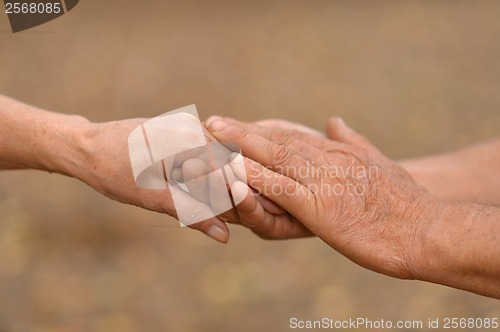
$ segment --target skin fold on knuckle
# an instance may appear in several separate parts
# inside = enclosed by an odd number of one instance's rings
[[[292,235],[290,229],[290,225],[286,223],[279,223],[275,222],[272,226],[272,229],[270,233],[273,237],[274,239],[278,239],[283,240],[292,238]]]
[[[290,143],[289,133],[286,131],[278,129],[275,129],[270,131],[270,140],[280,145],[286,145]]]
[[[246,227],[250,229],[257,229],[262,222],[263,221],[259,218],[258,218],[250,213],[251,214],[241,214],[239,215],[241,224]]]
[[[248,130],[245,128],[241,126],[237,125],[234,125],[229,128],[229,135],[234,137],[235,138],[230,140],[242,146],[249,145],[252,143],[252,138]]]
[[[260,238],[264,240],[273,240],[277,239],[276,237],[273,233],[266,231],[256,229],[252,229],[252,232]]]
[[[271,157],[271,165],[273,169],[282,174],[286,174],[286,169],[292,167],[296,167],[292,162],[294,157],[294,153],[287,147],[283,145],[278,145],[271,149],[270,153]]]

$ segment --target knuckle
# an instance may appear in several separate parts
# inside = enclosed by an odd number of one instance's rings
[[[290,149],[283,145],[279,145],[272,151],[272,155],[271,160],[274,166],[280,166],[289,164],[292,160],[294,155],[292,151]]]
[[[241,129],[237,136],[237,142],[243,143],[241,142],[246,142],[250,141],[251,138],[249,133],[247,129],[243,128],[241,128]]]
[[[285,145],[290,143],[290,133],[282,130],[273,130],[272,132],[271,130],[270,137],[271,141],[281,145]]]
[[[360,159],[363,160],[367,159],[369,155],[367,150],[366,149],[362,147],[354,146],[352,152],[355,155]]]
[[[281,188],[282,193],[286,195],[293,196],[297,194],[299,190],[300,186],[296,181],[292,180],[284,175],[278,174],[275,181],[277,186],[279,186],[279,188]]]
[[[264,240],[272,240],[276,239],[276,236],[272,233],[259,230],[252,230],[255,235],[256,235],[260,238]]]

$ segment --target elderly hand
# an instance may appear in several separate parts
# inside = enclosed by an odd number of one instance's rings
[[[366,139],[349,128],[339,119],[330,119],[327,128],[328,136],[336,141],[326,139],[319,134],[287,122],[273,120],[261,124],[272,128],[240,123],[234,120],[214,117],[207,122],[216,139],[237,143],[248,158],[246,162],[247,178],[249,185],[288,211],[295,220],[299,220],[314,234],[355,262],[367,268],[399,278],[415,279],[437,283],[493,297],[500,298],[500,265],[498,259],[500,252],[500,207],[469,202],[442,200],[434,197],[416,183],[402,167],[387,158]],[[499,173],[490,173],[490,183],[496,181]],[[283,226],[274,225],[278,229]]]
[[[400,278],[413,278],[413,261],[418,251],[417,245],[423,224],[421,217],[434,204],[433,199],[423,188],[416,184],[404,169],[384,156],[364,138],[358,135],[337,120],[336,125],[339,131],[348,132],[356,145],[332,141],[315,134],[267,128],[260,126],[241,123],[231,119],[213,118],[206,122],[211,132],[218,140],[237,143],[246,157],[248,184],[264,196],[275,202],[289,212],[291,220],[299,220],[312,232],[338,251],[359,264],[376,271]]]
[[[0,169],[36,169],[58,173],[77,178],[85,182],[101,193],[115,200],[125,203],[177,217],[171,193],[167,189],[159,190],[143,189],[135,183],[129,156],[128,136],[133,130],[148,119],[133,119],[95,124],[80,116],[61,114],[45,111],[0,95],[0,141],[5,142],[0,147]],[[176,177],[182,181],[189,180],[205,172],[210,165],[202,166],[190,153],[195,151],[187,151],[184,155],[176,154],[174,164],[168,164],[173,160],[169,158],[163,164],[167,172],[177,172]],[[189,226],[201,231],[219,242],[227,242],[229,235],[228,228],[222,220],[238,220],[238,216],[233,209],[214,217]],[[169,137],[163,144],[178,146],[200,137],[192,131],[195,126],[174,125],[164,129],[169,131]],[[283,210],[260,195],[255,197],[263,214],[282,214]],[[184,202],[200,206],[204,198],[194,191],[189,190],[194,196],[181,193]],[[210,200],[202,203],[210,203],[206,210],[218,207],[217,193],[211,190]],[[206,140],[211,143],[216,140],[205,130]],[[226,185],[216,187],[226,195]],[[183,120],[195,121],[195,125],[199,125],[198,120],[192,117]]]
[[[72,175],[79,178],[101,193],[115,200],[165,214],[178,218],[170,190],[161,190],[141,189],[134,181],[130,165],[127,141],[127,137],[133,129],[143,123],[147,119],[130,119],[99,124],[89,124],[86,133],[86,139],[82,147],[80,157],[84,159],[80,165],[85,166],[72,169]],[[178,154],[173,163],[164,162],[165,170],[174,180],[185,183],[189,190],[189,194],[183,195],[184,203],[189,205],[189,199],[193,201],[191,207],[205,204],[214,211],[220,211],[220,198],[225,194],[220,192],[228,190],[217,181],[212,182],[203,177],[218,167],[212,163],[217,162],[229,163],[230,160],[222,160],[229,152],[219,151],[219,157],[215,159],[206,156],[204,158],[193,151],[189,151],[184,154]],[[255,218],[255,214],[242,215],[242,220],[233,208],[222,213],[213,213],[217,216],[187,226],[197,230],[220,242],[225,243],[229,240],[229,231],[225,222],[244,223],[247,218]],[[252,195],[252,204],[259,214],[267,218],[280,218],[284,213],[282,209],[261,195]],[[176,139],[186,140],[193,135],[188,127],[180,126],[174,126],[169,135]],[[208,131],[204,130],[207,142],[217,141]],[[211,153],[216,153],[218,149],[212,146]],[[297,221],[298,228],[304,229],[303,225]],[[186,114],[186,121],[191,121],[191,116]],[[175,144],[174,140],[165,144]]]
[[[131,131],[146,120],[144,119],[130,119],[98,124],[88,124],[85,133],[85,140],[81,145],[79,157],[82,161],[77,169],[71,169],[69,175],[79,178],[101,193],[114,200],[143,208],[177,217],[171,195],[168,190],[157,190],[143,189],[137,186],[132,175],[132,170],[130,166],[127,138]],[[228,242],[229,232],[225,223],[217,218],[213,217],[205,221],[189,225],[190,228],[196,229],[216,240],[223,243]],[[188,137],[183,128],[179,126],[177,136],[182,137]],[[207,141],[215,140],[210,134],[206,133]],[[187,166],[183,168],[188,172],[192,172],[192,167]]]
[[[128,136],[137,126],[143,123],[146,119],[134,119],[95,124],[80,116],[61,114],[45,111],[0,95],[0,169],[36,169],[58,173],[78,178],[112,199],[151,210],[176,216],[171,196],[168,190],[144,190],[135,184],[129,157]],[[220,242],[227,242],[228,232],[226,224],[215,217],[192,226]],[[189,140],[189,131],[179,125],[172,134]],[[164,142],[169,145],[176,142]]]

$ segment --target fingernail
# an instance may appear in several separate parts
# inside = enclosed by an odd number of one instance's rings
[[[211,124],[211,123],[217,120],[222,120],[224,119],[220,116],[214,115],[212,116],[210,116],[205,122],[205,124],[208,128]]]
[[[227,127],[228,125],[228,123],[227,123],[221,119],[217,119],[208,125],[210,130],[213,131],[220,131]]]
[[[211,225],[208,230],[206,234],[213,239],[221,243],[227,243],[228,241],[228,237],[229,237],[228,233],[219,226],[217,225]]]

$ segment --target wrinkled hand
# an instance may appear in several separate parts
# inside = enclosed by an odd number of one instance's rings
[[[329,130],[339,141],[328,140],[319,135],[287,130],[271,129],[256,125],[244,124],[232,119],[214,117],[206,121],[210,131],[218,140],[232,142],[239,145],[247,159],[246,164],[248,184],[264,196],[275,202],[290,213],[290,219],[278,223],[285,224],[299,220],[308,229],[338,251],[359,264],[370,269],[400,278],[412,278],[416,248],[420,231],[425,226],[420,217],[424,212],[424,207],[432,205],[432,199],[423,188],[416,184],[405,170],[387,158],[367,140],[350,129],[339,120],[330,121]]]
[[[177,217],[171,195],[169,190],[155,190],[143,189],[137,186],[134,180],[130,163],[127,140],[129,133],[148,119],[130,119],[126,120],[97,124],[92,124],[92,128],[87,136],[87,142],[84,153],[87,167],[82,167],[79,171],[78,177],[101,193],[114,200],[172,216]],[[215,217],[189,226],[191,228],[196,229],[216,240],[224,243],[228,241],[229,233],[227,226],[223,221]],[[190,134],[185,127],[179,126],[176,133],[171,134],[178,137],[189,138]],[[187,165],[183,168],[188,173],[193,173],[193,168]],[[206,131],[207,142],[216,140]]]
[[[135,183],[130,164],[127,140],[129,133],[148,119],[130,119],[98,124],[92,124],[82,152],[85,162],[74,176],[79,178],[101,193],[114,200],[172,216],[178,218],[169,189],[161,190],[142,189]],[[280,218],[285,212],[274,203],[250,190],[252,194],[252,200],[247,199],[245,203],[252,205],[252,213],[242,214],[242,221],[235,209],[231,209],[207,220],[189,225],[191,229],[196,229],[219,242],[226,243],[229,238],[229,231],[225,222],[244,223],[247,218],[254,218],[256,214],[268,218]],[[169,173],[173,179],[180,182],[189,181],[207,174],[216,167],[206,160],[200,159],[198,155],[187,154],[180,154],[182,159],[176,158],[175,163],[170,164],[165,163],[165,171]],[[216,185],[212,186],[208,183],[200,185],[187,185],[192,199],[207,204],[216,212],[219,201],[216,191],[227,190]],[[197,135],[190,132],[189,128],[177,126],[171,136],[185,140]],[[206,142],[214,142],[217,140],[205,129]],[[239,188],[243,188],[243,183],[238,181]],[[299,228],[305,228],[297,222]],[[168,142],[165,144],[173,144],[176,142]]]

